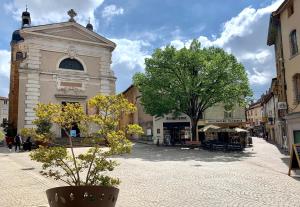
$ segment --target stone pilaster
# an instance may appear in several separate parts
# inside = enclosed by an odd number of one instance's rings
[[[34,127],[34,125],[32,123],[32,122],[35,118],[34,107],[39,103],[40,93],[40,85],[39,74],[37,73],[29,73],[28,76],[28,80],[26,85],[25,94],[25,126],[23,127],[28,128]]]
[[[107,95],[111,94],[112,90],[111,92],[110,81],[106,79],[101,79],[101,92],[100,90],[101,94],[103,94]]]
[[[100,93],[106,95],[115,94],[115,89],[116,88],[112,87],[112,81],[114,82],[115,80],[114,73],[111,69],[110,67],[111,61],[111,54],[107,54],[102,57],[100,57],[100,62],[99,60],[100,68],[100,74],[101,80],[100,87]]]

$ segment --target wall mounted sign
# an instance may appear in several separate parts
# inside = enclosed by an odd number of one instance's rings
[[[75,136],[76,138],[76,130],[70,130],[70,136],[74,138]]]
[[[278,102],[277,108],[279,109],[277,110],[283,110],[287,109],[287,103],[285,102]]]
[[[245,120],[239,119],[221,119],[219,120],[206,120],[206,123],[236,123],[245,122]]]
[[[166,120],[186,120],[187,118],[188,117],[181,116],[179,117],[166,117]]]

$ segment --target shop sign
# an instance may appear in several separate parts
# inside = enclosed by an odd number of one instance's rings
[[[245,121],[241,119],[221,119],[219,120],[206,120],[207,123],[239,123]]]
[[[70,130],[70,136],[74,138],[75,136],[76,138],[76,130]]]
[[[179,117],[166,117],[166,120],[187,120],[187,117],[181,116]]]
[[[153,135],[152,134],[152,130],[151,129],[147,129],[147,136]]]
[[[287,103],[285,102],[278,102],[278,110],[286,110],[287,108]]]

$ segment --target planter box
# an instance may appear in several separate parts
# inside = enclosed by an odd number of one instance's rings
[[[48,200],[50,207],[115,207],[119,191],[119,189],[113,187],[91,186],[66,186],[64,187],[60,187],[48,189],[46,192]]]

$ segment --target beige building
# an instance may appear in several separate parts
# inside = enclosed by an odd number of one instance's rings
[[[246,123],[246,119],[245,108],[241,106],[236,105],[232,110],[228,111],[226,111],[224,105],[222,104],[218,104],[208,109],[204,112],[204,118],[203,122],[198,122],[198,125],[207,125],[211,124],[216,125],[222,127],[232,128],[237,127],[241,127],[239,128],[245,127]]]
[[[123,92],[124,97],[130,101],[130,102],[135,104],[138,109],[136,113],[123,117],[120,123],[122,126],[133,123],[141,125],[144,129],[145,135],[151,137],[153,142],[155,143],[159,142],[162,143],[164,139],[173,139],[179,142],[182,140],[191,141],[190,119],[186,114],[181,114],[175,118],[171,113],[162,117],[151,116],[145,113],[143,107],[140,102],[140,98],[141,94],[135,86],[131,86]],[[207,125],[215,125],[223,127],[228,127],[232,128],[237,127],[245,127],[246,120],[245,115],[245,111],[244,107],[236,106],[233,110],[229,111],[225,111],[223,104],[219,104],[215,106],[208,109],[204,112],[203,119],[198,122],[198,130]],[[193,141],[199,141],[201,134],[197,132],[197,140]]]
[[[256,102],[249,105],[249,106],[246,110],[247,119],[247,123],[252,127],[257,126],[259,126],[264,122],[263,117],[263,108],[260,100]]]
[[[5,122],[8,121],[8,105],[9,103],[8,98],[4,97],[1,97],[0,95],[0,125]]]
[[[287,147],[286,137],[283,133],[282,126],[282,117],[280,117],[280,115],[279,111],[280,111],[279,107],[282,107],[282,104],[278,104],[278,83],[276,78],[272,78],[271,86],[267,92],[261,97],[262,113],[263,121],[264,119],[263,127],[265,138],[269,141],[276,144],[280,147],[286,149]]]
[[[22,15],[22,28],[14,32],[12,36],[11,47],[11,66],[10,89],[9,122],[19,131],[23,128],[35,126],[31,123],[35,118],[34,108],[37,103],[58,103],[63,104],[68,103],[81,103],[86,109],[86,104],[88,99],[99,93],[106,94],[115,94],[115,83],[116,79],[113,72],[110,68],[112,52],[116,46],[113,42],[101,36],[93,31],[93,27],[90,23],[85,27],[77,23],[74,18],[76,14],[72,9],[68,13],[70,17],[69,21],[45,25],[32,26],[29,12],[25,11]],[[56,135],[61,137],[61,129],[54,128]]]
[[[286,118],[288,144],[290,149],[292,143],[300,143],[300,67],[300,57],[299,53],[300,31],[300,0],[285,0],[282,4],[276,11],[272,13],[270,23],[268,39],[268,45],[275,45],[275,49],[277,70],[277,75],[284,80],[282,82],[285,92],[285,100],[279,100],[282,107],[280,107],[283,112],[279,111],[279,113],[285,113],[285,120]]]

